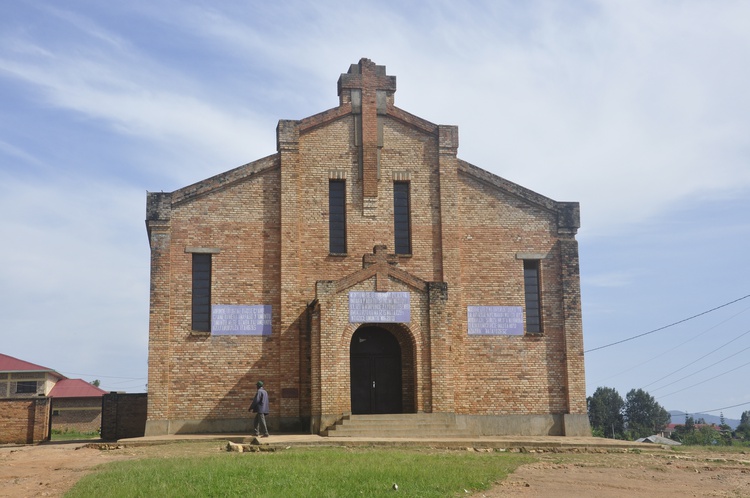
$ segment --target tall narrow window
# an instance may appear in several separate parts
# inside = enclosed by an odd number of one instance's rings
[[[396,181],[394,185],[394,245],[396,254],[411,254],[410,214],[410,201],[409,182]]]
[[[539,274],[540,260],[524,260],[524,282],[525,294],[526,316],[526,329],[527,333],[542,333],[541,310],[541,299]]]
[[[335,254],[346,254],[346,183],[342,180],[329,180],[329,252]]]
[[[210,311],[211,301],[211,275],[212,255],[209,253],[193,253],[192,258],[192,330],[197,331],[210,332],[211,315]]]

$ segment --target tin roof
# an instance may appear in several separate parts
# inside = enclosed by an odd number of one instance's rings
[[[63,379],[56,383],[50,392],[48,396],[55,398],[66,398],[89,397],[100,397],[108,392],[81,379]]]
[[[60,374],[53,369],[35,364],[7,355],[0,353],[0,372],[48,372],[53,374],[62,379],[66,379],[66,377]]]

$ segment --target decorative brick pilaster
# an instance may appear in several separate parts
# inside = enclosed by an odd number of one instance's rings
[[[278,338],[279,358],[279,376],[276,380],[279,390],[279,417],[293,419],[300,416],[299,392],[300,388],[300,353],[299,349],[300,317],[305,313],[306,305],[304,297],[300,294],[299,223],[299,121],[280,120],[277,129],[277,145],[281,168],[280,211],[281,243],[280,280],[280,301],[277,308],[280,315],[280,324]],[[283,396],[283,393],[296,393],[296,396]]]
[[[449,324],[453,321],[449,317],[451,306],[449,306],[448,285],[444,282],[428,282],[428,289],[430,362],[429,369],[430,375],[429,390],[425,405],[425,411],[436,413],[440,412],[455,413],[454,369],[453,356],[453,334]]]
[[[146,222],[151,252],[151,278],[148,355],[148,416],[146,430],[147,435],[168,434],[169,406],[170,359],[171,361],[170,344],[171,289],[171,209],[172,197],[170,193],[149,193],[147,197],[147,213]]]
[[[578,203],[559,203],[561,208],[558,223],[558,233],[559,237],[563,302],[566,393],[569,414],[587,414],[586,399],[581,302],[579,258],[578,245],[575,236],[580,225],[579,207]]]
[[[432,349],[434,359],[448,363],[436,369],[433,365],[433,411],[456,413],[463,411],[454,395],[456,388],[457,378],[463,370],[463,359],[464,325],[465,315],[462,298],[460,243],[460,203],[457,154],[458,142],[458,127],[439,125],[438,130],[438,159],[439,175],[441,268],[442,282],[447,285],[443,314],[440,322],[431,322]],[[446,294],[450,288],[450,297]]]

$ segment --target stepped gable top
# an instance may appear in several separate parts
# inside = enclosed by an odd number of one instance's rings
[[[5,372],[48,372],[57,376],[62,379],[66,379],[66,377],[60,374],[53,369],[35,364],[4,354],[0,354],[0,371]]]
[[[50,392],[48,396],[56,398],[69,398],[92,397],[101,397],[108,392],[81,379],[63,379],[56,383]]]
[[[374,115],[387,115],[404,123],[430,134],[437,134],[439,126],[394,106],[394,94],[396,90],[396,76],[387,75],[385,66],[376,64],[369,59],[363,58],[356,64],[351,64],[348,72],[340,75],[337,85],[339,100],[339,106],[299,120],[300,133],[304,133],[319,126],[326,124],[351,114],[369,114],[371,122]]]
[[[385,66],[376,64],[369,59],[363,58],[356,64],[351,64],[348,72],[340,75],[337,85],[340,102],[339,106],[294,122],[298,123],[300,134],[352,114],[371,113],[371,123],[376,115],[386,115],[430,134],[438,135],[440,129],[438,125],[411,114],[395,106],[393,96],[396,90],[396,76],[387,76]],[[147,209],[147,221],[168,221],[170,208],[233,185],[253,176],[280,166],[278,152],[169,193],[150,193]],[[580,226],[580,210],[578,202],[558,202],[458,158],[459,171],[493,187],[557,214],[560,227],[575,233]],[[450,140],[457,146],[458,139],[456,127],[444,127],[457,135]]]
[[[347,73],[342,73],[338,81],[338,94],[341,98],[343,89],[360,89],[364,87],[369,91],[382,90],[391,94],[396,91],[396,76],[387,76],[385,66],[373,63],[370,59],[362,58],[358,64],[351,64]]]

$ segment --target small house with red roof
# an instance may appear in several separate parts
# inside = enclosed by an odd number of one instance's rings
[[[50,368],[32,363],[0,353],[0,397],[7,398],[26,398],[40,396],[47,396],[54,387],[56,383],[67,377]]]
[[[91,432],[100,430],[101,426],[102,404],[102,396],[108,392],[81,379],[63,379],[55,384],[49,395],[52,400],[52,424],[55,429],[69,429],[81,432]]]
[[[0,353],[0,398],[16,399],[20,398],[49,397],[52,401],[52,428],[61,430],[70,429],[82,432],[89,432],[99,430],[101,426],[102,398],[105,391],[81,379],[70,379],[50,368],[29,362]]]

